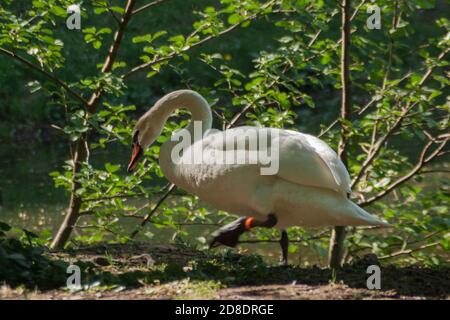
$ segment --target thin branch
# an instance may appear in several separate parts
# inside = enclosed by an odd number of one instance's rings
[[[168,223],[158,222],[153,220],[149,220],[150,223],[160,225],[168,225],[187,226],[214,226],[219,227],[224,225],[222,224],[217,223],[213,223],[187,222],[180,222]]]
[[[365,4],[367,0],[362,0],[355,9],[353,13],[350,18],[350,22],[351,21],[355,18],[361,7]]]
[[[119,194],[107,196],[92,198],[87,198],[83,199],[83,202],[92,202],[106,200],[114,199],[119,198],[130,198],[142,196],[145,196],[145,193],[134,193],[132,194]]]
[[[81,229],[98,229],[98,225],[75,225],[74,228]]]
[[[28,20],[25,23],[21,24],[22,29],[23,28],[36,20],[43,17],[48,14],[48,11],[44,11],[42,12],[38,15],[36,15],[32,17]]]
[[[158,5],[169,0],[158,0],[151,2],[139,8],[134,10],[132,13],[132,15],[136,15],[137,14],[144,11],[145,10]]]
[[[107,6],[107,10],[110,14],[114,20],[119,26],[120,24],[120,20],[112,10],[108,7]]]
[[[419,157],[419,159],[415,167],[406,174],[398,179],[390,185],[384,190],[364,201],[358,204],[361,206],[365,206],[384,197],[395,189],[400,185],[404,183],[410,179],[415,175],[420,172],[423,166],[431,161],[436,158],[443,149],[448,142],[449,138],[448,138],[441,142],[437,142],[433,140],[428,141],[426,145],[423,148]],[[429,155],[427,157],[427,153],[431,147],[434,143],[438,143],[438,147]]]
[[[450,173],[450,170],[446,169],[433,169],[429,170],[422,170],[418,173],[421,174],[438,173]]]
[[[84,216],[91,215],[95,214],[95,211],[93,210],[84,210],[86,211],[81,211],[77,214],[80,216]]]
[[[387,255],[379,257],[378,256],[378,260],[382,260],[391,258],[396,257],[401,255],[410,254],[414,252],[419,251],[432,247],[439,245],[439,242],[432,242],[434,243],[427,244],[414,248],[405,250],[405,249],[397,251],[397,252]]]
[[[155,213],[159,207],[172,192],[176,187],[175,184],[171,184],[166,192],[158,201],[152,210],[145,216],[140,225],[137,229],[134,230],[130,236],[132,238],[134,238],[139,231],[148,221]]]
[[[112,17],[119,26],[120,24],[120,19],[116,14],[111,8],[111,2],[108,0],[106,0],[106,4],[105,2],[104,7]]]
[[[442,231],[435,231],[427,235],[422,238],[408,242],[406,238],[402,241],[398,243],[391,244],[390,247],[401,247],[399,251],[403,251],[406,250],[406,247],[415,244],[417,244],[430,239],[442,233]],[[348,257],[356,256],[354,255],[359,252],[371,249],[371,247],[365,246],[361,246],[353,242],[351,243],[357,247],[349,252],[348,253]],[[414,225],[413,223],[409,224],[407,224],[404,226]],[[375,228],[379,228],[381,227],[377,227]]]
[[[324,30],[321,28],[312,38],[310,42],[308,43],[307,48],[310,48],[316,41],[322,32]],[[337,11],[333,13],[332,13],[331,17],[330,17],[331,19],[330,20],[339,12]],[[355,13],[356,15],[356,11],[355,9]],[[366,0],[362,0],[364,1]]]
[[[0,47],[0,53],[10,57],[24,64],[43,75],[53,82],[62,87],[71,95],[75,98],[85,106],[89,105],[87,100],[86,100],[80,95],[71,88],[63,81],[50,72],[48,72],[24,58],[9,50]]]
[[[353,180],[352,179],[351,188],[353,188],[357,184],[366,171],[371,165],[373,161],[378,154],[381,150],[383,145],[388,139],[400,126],[402,122],[405,118],[408,113],[417,103],[417,102],[405,107],[399,116],[394,123],[380,139],[379,139],[371,150],[371,152],[363,163],[360,170]]]

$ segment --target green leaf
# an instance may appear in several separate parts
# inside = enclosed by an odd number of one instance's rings
[[[97,40],[93,42],[93,46],[95,49],[99,49],[101,47],[102,43],[101,41]]]
[[[153,39],[151,34],[146,34],[148,35],[144,35],[133,37],[132,42],[135,43],[147,42],[151,42],[152,40]]]
[[[99,7],[94,9],[94,13],[98,15],[103,13],[107,11],[107,9],[102,7]]]
[[[111,34],[112,32],[111,28],[101,28],[98,32],[98,34]]]
[[[156,32],[153,36],[153,40],[157,39],[158,38],[167,34],[167,31],[161,30],[163,31],[160,31]]]
[[[240,15],[235,13],[229,16],[227,20],[229,24],[235,24],[239,23],[242,19]]]
[[[63,18],[67,16],[67,11],[63,8],[59,6],[53,5],[52,4],[50,11],[52,13],[60,17],[64,17]]]
[[[112,6],[114,7],[111,7],[111,10],[118,13],[122,15],[122,13],[123,15],[125,11],[124,8],[116,6]]]
[[[176,35],[178,36],[174,36],[170,38],[169,37],[169,41],[173,43],[178,45],[182,45],[184,43],[185,39],[183,35]]]
[[[120,169],[120,165],[114,165],[110,163],[106,163],[105,166],[105,168],[109,173],[113,173],[119,170]]]

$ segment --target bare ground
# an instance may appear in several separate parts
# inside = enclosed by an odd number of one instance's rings
[[[199,252],[188,248],[166,245],[153,245],[139,243],[123,245],[103,245],[49,254],[52,259],[60,259],[73,263],[81,264],[83,269],[82,280],[85,285],[84,289],[70,292],[67,287],[43,291],[36,288],[11,288],[7,285],[0,286],[0,299],[236,299],[450,299],[450,268],[431,269],[412,266],[402,267],[391,265],[381,265],[381,290],[368,290],[366,286],[366,267],[371,261],[361,260],[334,273],[330,269],[316,267],[282,266],[266,264],[259,256],[238,254],[231,251],[211,253]]]

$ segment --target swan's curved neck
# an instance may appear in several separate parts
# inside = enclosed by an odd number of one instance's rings
[[[185,128],[193,134],[194,127],[194,122],[201,121],[202,129],[202,135],[212,127],[212,118],[211,109],[208,103],[201,95],[194,91],[188,90],[179,90],[166,95],[157,102],[152,109],[157,116],[159,117],[161,124],[164,124],[172,113],[179,108],[186,108],[191,114],[191,123]]]
[[[185,108],[189,110],[191,114],[191,122],[185,129],[189,131],[191,139],[190,143],[192,143],[198,139],[202,139],[206,131],[212,128],[212,116],[210,107],[206,100],[199,94],[190,90],[180,90],[168,94],[159,100],[149,112],[152,114],[152,120],[153,126],[157,125],[161,127],[156,129],[160,133],[169,116],[177,109],[181,108]],[[178,143],[178,141],[169,140],[162,144],[160,151],[160,158],[159,160],[161,168],[169,180],[172,182],[176,175],[177,165],[172,162],[171,154],[172,150]],[[198,137],[197,129],[194,125],[197,121],[201,122],[201,137]]]

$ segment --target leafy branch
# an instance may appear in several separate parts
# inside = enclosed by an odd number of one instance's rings
[[[103,73],[107,73],[111,71],[117,56],[118,51],[127,25],[131,18],[133,13],[133,7],[135,6],[136,0],[128,0],[125,9],[124,13],[121,19],[117,30],[114,36],[114,40],[109,49],[108,54],[103,64],[101,72]],[[88,108],[90,112],[95,112],[98,103],[101,97],[103,90],[103,86],[99,85],[94,92],[91,97],[89,101]]]
[[[263,11],[273,5],[277,1],[272,0],[267,3],[261,7],[261,11],[255,14],[249,16],[237,23],[233,24],[227,28],[219,32],[215,35],[210,35],[190,45],[186,46],[180,50],[172,52],[166,56],[162,57],[155,56],[153,60],[136,66],[124,74],[122,76],[123,80],[138,72],[146,69],[153,66],[170,60],[181,55],[186,52],[194,48],[202,45],[214,39],[222,36],[234,30],[238,27],[245,23],[256,19],[265,13]],[[268,13],[277,13],[284,12],[283,10],[274,10]],[[198,29],[191,34],[190,39],[192,36],[197,34]]]
[[[429,248],[434,247],[439,245],[439,242],[434,242],[432,243],[426,244],[419,246],[415,248],[409,249],[403,249],[388,255],[378,257],[379,260],[384,260],[396,257],[403,255],[409,255],[415,252],[424,250]]]
[[[359,203],[360,206],[366,206],[382,198],[390,193],[399,186],[409,180],[413,177],[420,172],[423,167],[434,159],[440,156],[441,152],[444,148],[450,138],[450,135],[445,135],[442,137],[432,137],[428,134],[429,141],[426,143],[421,152],[418,160],[416,164],[408,173],[401,177],[391,184],[385,189],[372,197]],[[434,144],[438,144],[434,151],[429,154],[428,153],[430,149]]]
[[[365,160],[362,165],[359,171],[353,179],[351,183],[351,188],[353,188],[360,180],[366,172],[368,170],[385,143],[396,131],[400,126],[409,113],[419,102],[417,100],[416,102],[407,104],[406,106],[402,108],[401,112],[394,122],[386,132],[386,133],[379,138],[370,148],[370,152]],[[418,83],[416,88],[420,88],[429,78],[436,66],[431,66],[433,67],[429,67],[421,79]],[[437,60],[441,61],[450,50],[449,47],[439,54]]]
[[[62,80],[57,77],[53,74],[36,65],[28,60],[11,51],[0,47],[0,53],[4,55],[8,56],[14,59],[36,71],[43,75],[50,80],[63,88],[73,97],[80,102],[85,106],[89,105],[87,100],[86,100],[66,83]]]

